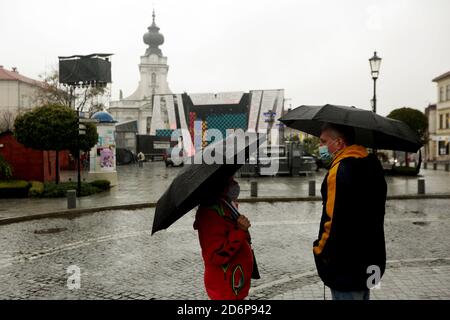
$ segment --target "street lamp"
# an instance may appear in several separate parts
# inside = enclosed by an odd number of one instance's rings
[[[380,66],[382,58],[378,57],[376,52],[375,50],[374,55],[374,56],[369,59],[369,60],[371,71],[372,78],[374,82],[374,87],[373,85],[374,90],[372,102],[372,108],[374,113],[376,113],[376,81],[379,75]],[[376,149],[372,149],[373,154],[377,155],[377,151]]]
[[[382,58],[378,57],[376,51],[375,51],[373,57],[369,59],[371,71],[372,78],[374,82],[374,93],[372,103],[373,112],[376,113],[376,81],[379,75],[379,71]]]

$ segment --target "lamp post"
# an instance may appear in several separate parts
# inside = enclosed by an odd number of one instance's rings
[[[81,186],[80,157],[80,147],[79,149],[80,141],[80,135],[86,135],[86,130],[85,132],[86,127],[80,123],[80,107],[78,107],[77,109],[76,107],[77,113],[77,125],[78,129],[77,140],[77,146],[78,150],[77,159],[77,189],[76,193],[79,197],[81,193]],[[75,86],[69,86],[70,107],[74,107],[75,104],[73,100],[74,100],[74,94]]]
[[[377,52],[375,50],[374,55],[374,56],[369,59],[369,60],[371,71],[372,78],[374,82],[373,90],[374,90],[373,94],[372,105],[372,109],[375,114],[376,112],[376,81],[379,75],[379,71],[381,62],[381,58],[377,56]],[[374,148],[372,151],[374,155],[377,155],[377,150]]]
[[[373,91],[374,89],[372,104],[373,112],[376,113],[376,81],[379,75],[379,71],[382,58],[378,57],[376,52],[375,50],[374,55],[374,56],[369,59],[369,60],[371,71],[372,78],[374,82]]]
[[[276,113],[272,110],[269,110],[263,114],[267,119],[265,119],[265,122],[268,123],[267,127],[267,131],[266,133],[268,137],[268,144],[270,145],[272,144],[270,131],[272,128],[275,121],[275,117]]]
[[[77,149],[78,153],[77,160],[77,194],[79,198],[81,195],[81,163],[80,158],[81,154],[80,145],[80,141],[81,135],[86,135],[86,126],[82,123],[80,118],[81,114],[80,107],[77,108],[78,127],[77,144]]]
[[[73,93],[76,88],[85,88],[85,96],[89,87],[106,87],[107,83],[111,83],[111,63],[108,58],[113,54],[94,53],[89,55],[76,55],[64,57],[59,56],[59,82],[69,86],[71,103],[71,107],[76,105],[72,105],[74,98]],[[77,153],[77,195],[81,196],[81,180],[80,141],[80,136],[86,134],[85,119],[81,119],[81,117],[85,101],[76,107],[78,132],[77,137],[77,144],[78,148]]]

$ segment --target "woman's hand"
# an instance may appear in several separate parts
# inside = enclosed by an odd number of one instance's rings
[[[251,225],[248,219],[248,218],[243,215],[240,215],[238,219],[237,218],[237,223],[238,227],[244,231],[248,231],[248,229]]]

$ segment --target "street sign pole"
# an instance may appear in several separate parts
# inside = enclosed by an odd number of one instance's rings
[[[78,170],[77,175],[78,175],[77,180],[77,196],[80,197],[81,195],[81,174],[80,163],[81,165],[80,156],[80,112],[78,107],[77,112],[77,121],[78,125],[77,144],[77,149],[78,153],[77,162],[78,163],[77,166]]]
[[[78,108],[78,133],[77,138],[78,156],[78,160],[77,158],[78,166],[78,175],[77,188],[77,192],[78,196],[81,196],[81,164],[80,157],[81,159],[80,140],[80,135],[85,135],[86,133],[86,126],[83,122],[83,119],[80,119],[80,112]]]
[[[268,118],[264,121],[269,124],[267,126],[268,144],[270,145],[272,144],[270,131],[272,128],[274,121],[275,123],[275,118],[276,112],[273,111],[273,110],[269,110],[263,114],[263,115]]]

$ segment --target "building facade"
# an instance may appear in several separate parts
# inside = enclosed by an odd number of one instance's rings
[[[437,156],[437,152],[436,129],[436,123],[437,125],[436,116],[436,104],[430,104],[425,110],[425,116],[427,117],[428,121],[427,135],[428,139],[425,148],[425,161],[435,161]]]
[[[13,174],[13,179],[20,179],[30,181],[40,181],[45,182],[50,181],[54,181],[56,176],[56,166],[55,168],[56,155],[56,151],[44,151],[27,148],[16,140],[12,132],[4,132],[0,134],[0,153],[9,164],[11,165]],[[59,152],[60,161],[60,165],[68,165],[68,152]]]
[[[240,129],[244,131],[267,134],[267,143],[274,145],[283,144],[284,140],[279,119],[283,115],[284,105],[284,89],[274,89],[270,90],[252,90],[248,92],[231,92],[184,94],[154,95],[154,104],[150,135],[170,137],[175,129],[181,129],[183,144],[186,154],[192,155],[194,149],[198,151],[216,139],[220,140],[226,136],[228,130]]]
[[[27,77],[20,74],[16,68],[9,70],[0,65],[0,132],[10,130],[12,130],[15,117],[20,113],[28,110],[35,106],[37,92],[42,83]]]
[[[164,43],[164,38],[155,23],[155,15],[153,11],[153,22],[143,38],[148,47],[139,65],[140,75],[140,81],[135,93],[124,99],[120,93],[120,100],[111,102],[108,111],[118,123],[115,125],[121,129],[117,131],[119,147],[132,150],[133,138],[137,134],[134,130],[128,132],[130,123],[137,122],[138,135],[150,135],[160,137],[170,137],[174,130],[182,128],[182,138],[184,142],[187,154],[192,154],[193,146],[187,146],[186,142],[190,141],[195,145],[194,150],[201,148],[211,142],[205,134],[213,129],[217,129],[223,137],[228,129],[241,129],[245,131],[269,134],[267,141],[271,144],[277,145],[284,142],[281,125],[278,120],[283,114],[285,100],[284,89],[257,90],[230,92],[172,94],[167,81],[168,68],[167,61],[159,47]]]
[[[435,155],[436,155],[435,160],[440,161],[450,161],[450,149],[449,145],[450,141],[450,71],[449,71],[431,80],[437,84],[438,100],[435,113],[435,134],[430,137],[430,140],[434,141],[436,146]]]

